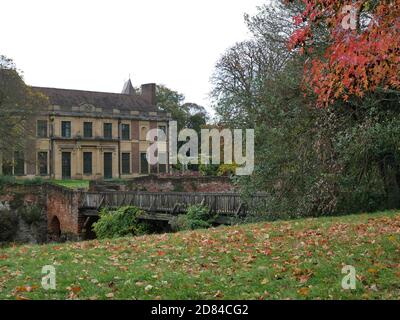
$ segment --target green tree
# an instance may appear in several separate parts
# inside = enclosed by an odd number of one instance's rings
[[[0,55],[0,133],[1,137],[0,142],[0,148],[3,157],[3,161],[11,161],[14,151],[23,150],[29,145],[29,139],[34,135],[34,118],[42,110],[46,109],[48,104],[47,98],[40,94],[33,91],[30,87],[26,85],[12,60]]]

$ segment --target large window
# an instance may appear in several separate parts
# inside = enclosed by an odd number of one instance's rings
[[[91,175],[92,173],[92,152],[84,152],[83,155],[83,173],[86,175]]]
[[[108,139],[112,139],[112,123],[104,123],[104,138]]]
[[[46,120],[38,120],[37,123],[37,137],[42,138],[47,138],[48,136],[48,124]]]
[[[130,125],[128,124],[121,124],[121,132],[122,140],[130,140]]]
[[[148,174],[149,172],[149,165],[147,160],[147,156],[146,153],[141,153],[140,156],[140,170],[141,174]]]
[[[129,174],[131,173],[130,166],[130,153],[122,153],[121,157],[122,167],[122,174]]]
[[[165,153],[159,153],[159,158],[158,156],[159,163],[158,168],[159,166],[159,173],[167,173],[167,154]]]
[[[91,138],[93,137],[92,122],[84,122],[84,137],[87,138]]]
[[[48,153],[46,152],[38,152],[38,163],[39,175],[45,176],[48,175]]]
[[[20,151],[16,151],[15,153],[14,151],[14,174],[20,176],[24,175],[25,173],[25,168],[24,153]]]
[[[65,138],[70,138],[71,136],[71,122],[69,121],[62,121],[61,124],[61,136]]]

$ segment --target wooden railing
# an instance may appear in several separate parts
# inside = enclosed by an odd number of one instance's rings
[[[180,214],[185,213],[188,207],[192,205],[201,204],[208,207],[214,213],[226,215],[244,215],[258,206],[263,204],[266,199],[265,194],[256,194],[244,202],[239,193],[191,193],[169,192],[162,193],[140,192],[125,192],[117,191],[115,192],[85,192],[82,198],[82,202],[80,206],[83,209],[93,209],[98,210],[103,207],[114,208],[125,206],[135,206],[149,212],[157,212],[173,214]]]

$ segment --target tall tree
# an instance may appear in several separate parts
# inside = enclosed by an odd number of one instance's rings
[[[23,151],[28,145],[28,139],[33,136],[34,127],[34,117],[42,110],[47,108],[48,100],[42,95],[33,91],[26,85],[12,60],[4,56],[0,56],[0,133],[1,137],[0,142],[0,150],[4,161],[12,159],[14,151]]]

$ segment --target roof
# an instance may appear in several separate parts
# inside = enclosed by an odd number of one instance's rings
[[[125,94],[101,92],[88,91],[64,89],[40,87],[32,87],[33,90],[38,91],[49,97],[50,103],[53,105],[57,105],[63,107],[79,106],[83,104],[88,104],[96,107],[110,110],[117,109],[127,111],[159,112],[158,108],[154,105],[149,104],[143,97],[137,94]]]
[[[124,86],[122,92],[122,94],[135,94],[135,89],[134,89],[130,79],[124,84]]]

